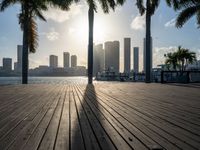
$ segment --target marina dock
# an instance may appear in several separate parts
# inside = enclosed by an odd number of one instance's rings
[[[200,84],[155,84],[135,83],[103,82],[92,85],[82,84],[68,84],[64,85],[56,84],[41,84],[19,85],[12,85],[0,86],[0,150],[68,150],[112,150],[116,149],[121,150],[127,150],[131,149],[140,150],[157,150],[161,149],[174,150],[178,150],[182,149],[189,150],[196,150],[200,149]]]

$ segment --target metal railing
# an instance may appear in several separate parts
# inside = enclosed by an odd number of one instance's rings
[[[200,71],[162,71],[161,74],[161,83],[200,83]]]

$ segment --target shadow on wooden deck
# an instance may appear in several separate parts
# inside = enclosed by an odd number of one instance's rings
[[[105,117],[101,114],[98,102],[96,95],[95,88],[93,85],[87,85],[84,93],[80,93],[82,94],[82,96],[77,92],[82,92],[77,88],[80,91],[75,91],[74,94],[75,100],[78,95],[78,99],[74,101],[75,106],[77,111],[78,119],[76,122],[76,124],[72,130],[75,133],[72,133],[71,140],[71,147],[69,147],[73,150],[80,150],[84,149],[91,150],[98,150],[102,149],[107,150],[117,149],[108,135],[105,130],[104,124],[103,120],[105,120]],[[73,107],[71,102],[71,104],[71,110]]]

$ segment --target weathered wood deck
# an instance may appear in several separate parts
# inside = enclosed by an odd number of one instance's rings
[[[109,150],[116,149],[123,150],[134,149],[138,150],[151,149],[164,149],[173,150],[180,149],[191,150],[200,149],[200,85],[179,86],[156,84],[130,83],[101,83],[93,85],[83,85],[28,85],[4,86],[0,87],[0,150],[18,150],[22,149],[29,150],[53,150],[68,150],[66,149],[80,150],[84,149],[91,150]]]

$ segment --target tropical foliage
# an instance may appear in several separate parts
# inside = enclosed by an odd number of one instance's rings
[[[171,7],[173,7],[176,11],[180,11],[180,12],[176,20],[176,27],[180,28],[181,27],[192,17],[196,15],[196,18],[198,27],[200,27],[200,0],[166,0],[168,5]]]
[[[178,67],[180,71],[185,71],[188,64],[192,64],[195,60],[196,62],[196,53],[192,52],[188,49],[183,48],[180,46],[179,46],[176,52],[172,53],[169,53],[165,54],[166,59],[165,62],[166,65],[171,65],[175,71],[176,71]]]
[[[11,6],[15,4],[20,4],[21,6],[21,10],[18,16],[21,29],[23,32],[23,47],[22,62],[23,60],[22,67],[22,82],[23,84],[27,84],[28,78],[28,53],[31,52],[35,52],[38,46],[38,40],[37,25],[36,18],[38,18],[44,21],[46,21],[45,17],[43,16],[42,11],[44,11],[48,10],[48,6],[53,6],[58,7],[64,10],[68,10],[72,0],[4,0],[0,1],[0,11],[3,11],[10,6]]]
[[[150,66],[151,60],[151,51],[150,53],[151,45],[151,16],[156,12],[154,11],[158,8],[160,1],[161,0],[146,0],[146,5],[143,0],[137,0],[137,3],[136,4],[138,8],[141,15],[147,14],[146,15],[146,41],[145,39],[146,43],[146,62],[145,66],[146,66],[145,70],[146,78],[145,76],[146,83],[150,83],[151,81],[151,64]]]
[[[89,8],[88,12],[89,28],[89,32],[88,49],[88,83],[91,84],[92,84],[93,72],[93,33],[94,17],[94,11],[96,12],[97,10],[96,1],[92,0],[87,0],[87,1]],[[117,5],[121,5],[123,4],[125,0],[116,0],[118,1],[112,0],[99,0],[99,2],[103,11],[105,12],[103,13],[109,13],[110,8],[111,9],[114,10]]]

